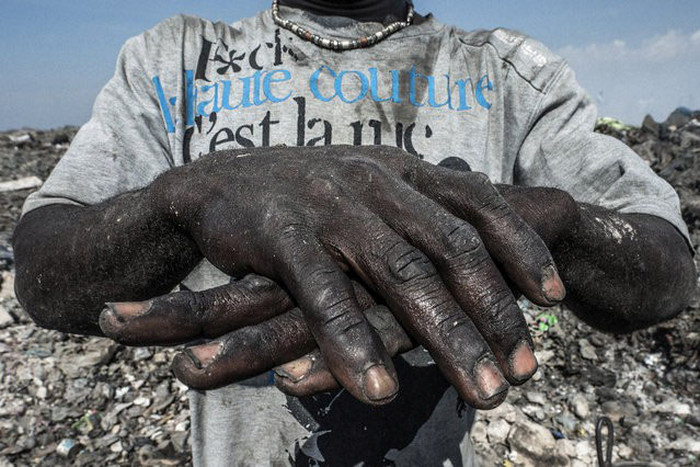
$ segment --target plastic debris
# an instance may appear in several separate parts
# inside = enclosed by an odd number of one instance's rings
[[[26,177],[15,180],[0,182],[0,192],[5,192],[36,188],[42,185],[42,180],[35,176],[29,176],[31,177]]]
[[[89,433],[100,426],[100,417],[99,413],[95,410],[91,410],[86,413],[78,420],[70,427],[84,433]]]
[[[73,439],[68,438],[61,440],[55,451],[61,456],[67,458],[72,458],[82,449],[82,445]]]
[[[546,313],[541,313],[536,317],[536,321],[537,329],[542,332],[546,332],[558,323],[558,318],[553,314],[544,312]]]

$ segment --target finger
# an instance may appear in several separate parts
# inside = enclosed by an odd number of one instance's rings
[[[286,394],[297,397],[301,397],[338,389],[341,387],[327,366],[319,350],[316,349],[311,352],[298,359],[275,368],[275,374],[274,379],[276,387]]]
[[[398,392],[398,382],[393,364],[376,333],[363,315],[351,282],[314,236],[295,228],[287,228],[279,238],[275,249],[279,258],[277,275],[282,278],[302,310],[312,334],[335,378],[357,399],[370,404],[383,404],[392,400]]]
[[[525,187],[503,184],[495,184],[496,188],[507,202],[540,237],[550,249],[555,245],[560,231],[543,209],[537,209],[541,206],[566,206],[570,200],[566,193],[556,189],[543,187]],[[438,166],[458,171],[467,172],[471,171],[469,164],[463,159],[455,157],[448,157],[439,162]],[[521,295],[520,289],[506,276],[506,283],[516,299]],[[575,213],[577,209],[573,206],[568,209],[564,208],[563,213]],[[563,221],[573,223],[575,218],[572,214],[569,219]]]
[[[303,357],[275,368],[275,385],[286,394],[299,397],[336,389],[340,387],[327,366],[319,350],[316,349]],[[415,345],[389,310],[382,306],[376,306],[365,311],[365,316],[379,335],[386,349],[392,357],[416,347]]]
[[[444,210],[433,201],[416,191],[410,190],[402,196],[401,202],[386,202],[374,207],[390,226],[424,252],[436,267],[447,287],[461,307],[467,314],[489,346],[510,383],[519,384],[527,380],[536,370],[537,366],[526,321],[507,283],[494,263],[474,227]]]
[[[209,338],[218,337],[232,330],[264,321],[291,308],[293,303],[283,289],[270,279],[260,276],[251,274],[238,281],[218,287],[199,292],[183,291],[161,296],[142,302],[109,303],[100,316],[100,327],[106,336],[127,345],[171,345],[188,342],[200,337]]]
[[[384,161],[402,174],[404,179],[419,191],[450,211],[456,216],[468,222],[477,229],[488,251],[525,296],[535,303],[544,306],[550,306],[563,300],[565,295],[565,289],[550,253],[543,241],[531,227],[511,208],[485,174],[474,172],[468,172],[430,165],[417,160],[411,160],[394,153],[388,153],[382,156]]]
[[[550,249],[556,246],[565,232],[570,232],[569,226],[576,225],[578,221],[579,209],[574,199],[565,191],[549,187],[526,187],[511,185],[499,185],[495,187],[508,203],[538,234]]]
[[[173,371],[181,381],[191,387],[202,390],[213,389],[263,373],[280,364],[298,358],[306,352],[316,347],[316,343],[299,309],[295,308],[287,312],[262,323],[237,330],[209,343],[190,347],[176,356],[173,362]],[[353,287],[361,304],[371,307],[375,304],[370,295],[360,284],[353,282]],[[310,366],[302,362],[301,366],[297,365],[292,371],[308,370]],[[334,385],[338,385],[324,362],[324,368]]]
[[[443,197],[441,204],[445,205],[456,214],[475,226],[489,251],[511,279],[515,282],[523,294],[535,303],[545,306],[552,305],[563,300],[565,296],[565,289],[550,253],[544,242],[530,226],[511,208],[485,175],[476,172],[466,173],[452,172],[451,182],[457,187],[464,182],[464,178],[471,179],[468,186],[472,188],[459,194],[453,192],[450,202]],[[440,170],[451,173],[444,169]]]
[[[299,309],[295,308],[283,314],[261,323],[236,330],[209,343],[190,347],[175,356],[172,365],[173,372],[179,380],[193,389],[208,390],[220,387],[255,376],[284,363],[294,360],[313,350],[316,346],[312,335]]]
[[[350,237],[329,231],[330,240],[343,255],[354,270],[363,271],[375,290],[382,296],[401,324],[415,340],[428,350],[447,379],[452,383],[463,398],[476,407],[486,408],[498,405],[503,399],[509,385],[498,368],[494,357],[480,334],[441,281],[435,268],[425,255],[370,213],[362,217],[348,218],[345,224],[348,229],[364,230],[372,233],[371,241],[356,236]],[[355,209],[355,217],[361,211]]]

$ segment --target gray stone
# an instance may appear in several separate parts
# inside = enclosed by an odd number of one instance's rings
[[[638,415],[638,412],[636,408],[633,403],[628,402],[608,401],[603,403],[601,407],[604,413],[608,415],[611,420],[615,423],[619,422],[621,418],[626,417],[634,417]]]
[[[35,176],[29,176],[16,180],[12,180],[0,182],[0,192],[5,192],[23,190],[36,188],[42,185],[43,181]]]
[[[536,404],[541,405],[545,405],[546,401],[546,397],[544,393],[540,392],[532,391],[527,391],[525,394],[526,399],[530,402]]]
[[[566,433],[571,433],[575,431],[576,425],[576,420],[570,413],[565,411],[561,413],[554,417],[554,422],[558,424]]]
[[[27,133],[23,134],[17,135],[8,135],[8,137],[11,142],[16,144],[21,143],[25,143],[34,141],[34,139],[31,134]]]
[[[627,440],[627,443],[634,453],[634,458],[641,458],[649,456],[652,453],[653,449],[651,445],[648,440],[638,436],[637,437],[631,438]]]
[[[510,424],[506,421],[502,419],[494,420],[488,424],[486,431],[489,443],[494,444],[500,443],[504,443],[508,436],[510,428]]]
[[[669,399],[662,403],[652,406],[651,409],[652,412],[661,413],[670,413],[682,417],[689,415],[691,411],[690,405],[677,401]]]
[[[690,414],[685,420],[685,422],[691,425],[696,427],[700,427],[700,416],[695,414]]]
[[[496,420],[501,418],[506,420],[509,423],[513,423],[518,417],[518,410],[515,406],[508,402],[505,402],[497,407],[491,410],[480,412],[480,416],[490,421]]]
[[[589,417],[590,412],[588,403],[585,397],[581,394],[575,394],[571,399],[569,403],[569,407],[576,416],[581,419],[585,419]]]
[[[0,307],[0,329],[4,328],[11,325],[15,322],[14,318],[1,304]]]
[[[536,358],[539,364],[540,365],[544,365],[548,362],[555,356],[555,352],[552,350],[540,350],[535,352]]]
[[[558,453],[563,456],[571,458],[571,457],[575,457],[576,453],[575,446],[571,440],[567,439],[560,439],[556,441],[556,448]]]
[[[569,459],[557,452],[555,440],[548,429],[540,425],[531,422],[523,421],[514,424],[508,436],[508,443],[512,450],[516,451],[519,455],[527,459],[529,464],[536,465],[561,466],[569,465]]]
[[[644,119],[641,128],[651,134],[656,138],[660,138],[660,124],[655,121],[651,115],[647,114]]]
[[[621,443],[615,445],[616,450],[619,457],[624,460],[627,460],[632,458],[633,452],[631,448],[625,444]]]
[[[578,342],[581,355],[584,359],[595,361],[598,359],[595,349],[592,345],[588,340],[581,338]]]
[[[46,399],[48,392],[47,388],[44,386],[40,386],[36,391],[36,397],[43,400],[44,399]]]
[[[94,342],[81,354],[74,355],[69,359],[62,359],[59,363],[59,367],[64,374],[70,378],[76,378],[84,375],[93,367],[98,367],[106,364],[112,359],[118,348],[117,344],[107,339],[99,339]]]
[[[133,361],[137,362],[142,361],[148,359],[152,356],[152,352],[146,347],[139,347],[134,350],[133,357]]]
[[[180,432],[176,432],[171,435],[171,440],[174,448],[178,453],[182,453],[188,450],[188,443],[189,433],[185,431]]]
[[[692,438],[689,436],[684,436],[684,437],[677,439],[670,444],[669,448],[673,450],[685,452],[685,453],[700,454],[700,440]]]
[[[50,417],[52,422],[59,422],[63,421],[69,417],[75,410],[60,406],[55,406],[51,408],[51,415]]]
[[[544,411],[541,407],[536,405],[528,404],[521,408],[522,412],[530,418],[539,421],[543,421],[546,417]]]
[[[580,441],[575,444],[576,457],[581,460],[588,461],[586,460],[591,460],[593,455],[595,455],[595,447],[588,441]]]
[[[487,427],[486,423],[478,419],[474,424],[471,431],[470,435],[472,440],[475,444],[487,444]]]
[[[684,107],[679,107],[672,112],[665,121],[665,125],[674,127],[679,128],[689,123],[692,117],[692,112]]]

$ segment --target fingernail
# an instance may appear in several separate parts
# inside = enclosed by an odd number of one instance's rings
[[[484,400],[488,400],[502,393],[507,390],[509,386],[499,369],[494,362],[488,359],[485,359],[478,363],[476,372],[477,384],[479,389],[480,395]]]
[[[546,298],[551,302],[560,302],[565,298],[566,294],[565,287],[561,279],[555,266],[553,265],[548,265],[543,272],[543,280],[542,291]]]
[[[152,303],[150,300],[143,302],[116,302],[118,303],[111,302],[105,304],[107,305],[117,317],[123,320],[139,316],[145,313],[150,309]]]
[[[383,365],[375,365],[367,370],[364,374],[364,393],[367,398],[374,401],[379,401],[393,397],[398,392],[398,384],[391,376]]]
[[[198,369],[201,369],[211,364],[211,363],[219,352],[221,348],[221,343],[211,343],[203,345],[188,348],[185,351]]]
[[[518,381],[523,382],[531,377],[537,369],[538,365],[535,355],[527,342],[523,341],[517,346],[515,351],[511,355],[510,364],[512,377]]]
[[[251,286],[256,287],[268,287],[275,284],[273,281],[268,278],[261,276],[253,274],[249,274],[243,278],[243,281]]]
[[[288,379],[295,383],[299,382],[309,374],[314,364],[314,359],[307,356],[285,364],[274,369],[275,373],[280,376]]]

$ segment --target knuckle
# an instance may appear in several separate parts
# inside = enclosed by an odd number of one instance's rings
[[[448,306],[447,302],[443,301],[434,304],[433,311],[433,320],[437,329],[438,329],[443,336],[447,336],[451,331],[453,329],[462,325],[466,324],[467,318],[465,314],[456,312],[455,308]]]
[[[445,338],[449,340],[456,340],[457,336],[461,337],[463,334],[471,332],[471,327],[467,317],[457,316],[452,316],[451,319],[444,321],[440,326],[440,331]]]
[[[574,198],[566,191],[554,188],[547,188],[553,201],[553,204],[559,208],[558,211],[562,213],[567,213],[571,216],[578,212],[578,205]]]
[[[384,252],[384,257],[392,277],[402,283],[422,281],[434,277],[437,273],[436,269],[425,255],[417,249],[406,243],[399,241]]]
[[[317,199],[333,200],[340,197],[345,193],[342,186],[337,179],[331,176],[314,174],[314,177],[309,180],[309,189],[311,196]]]
[[[310,298],[313,309],[318,310],[321,314],[321,324],[326,325],[330,321],[341,318],[344,315],[357,308],[354,293],[350,284],[346,276],[341,272],[335,269],[329,268],[319,268],[312,271],[307,275],[309,283],[317,285],[314,288],[316,292]]]
[[[514,300],[512,296],[508,290],[502,290],[498,291],[490,290],[480,295],[480,305],[477,312],[482,318],[490,322],[495,322],[500,325],[501,324],[507,325],[505,317]]]
[[[457,221],[449,225],[449,229],[445,234],[443,240],[443,246],[445,250],[445,258],[448,262],[452,262],[466,255],[471,256],[478,252],[483,247],[483,243],[476,229],[471,225],[465,222]]]
[[[471,181],[474,185],[479,186],[488,186],[492,184],[489,178],[485,173],[481,172],[470,172],[465,174]]]
[[[181,291],[164,297],[164,305],[177,308],[186,308],[196,318],[201,318],[207,307],[207,301],[205,295],[206,292]]]
[[[244,285],[251,289],[251,290],[263,292],[277,289],[277,284],[273,281],[267,277],[254,274],[249,274],[239,281],[238,282],[239,285]]]
[[[287,197],[278,194],[267,197],[261,204],[259,214],[260,228],[252,227],[254,233],[261,233],[269,237],[278,237],[280,233],[284,230],[294,226],[300,226],[303,218],[298,211],[295,212],[292,205],[291,207]]]
[[[386,179],[388,175],[386,167],[381,162],[371,158],[355,155],[343,158],[343,171],[349,179],[372,183],[373,182]]]
[[[482,329],[485,335],[492,339],[498,339],[501,343],[504,336],[514,335],[518,335],[522,334],[521,329],[525,325],[520,312],[515,303],[513,298],[508,291],[501,291],[483,295],[485,296],[480,304],[472,310],[475,319],[481,323]]]
[[[505,213],[511,211],[505,200],[498,191],[494,185],[489,182],[486,184],[481,185],[478,195],[478,200],[482,209],[488,210],[494,212],[500,212]]]
[[[305,223],[286,220],[285,222],[273,221],[275,225],[271,228],[266,229],[273,244],[277,247],[278,251],[286,251],[291,253],[295,253],[300,250],[303,246],[307,244],[306,237],[309,232],[309,228]]]
[[[235,351],[246,355],[246,366],[250,367],[259,368],[265,367],[271,355],[274,355],[277,350],[286,339],[285,330],[280,328],[274,319],[264,324],[256,326],[250,326],[239,329],[230,335],[226,342],[225,347],[228,349],[238,349]]]

